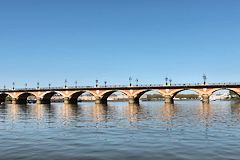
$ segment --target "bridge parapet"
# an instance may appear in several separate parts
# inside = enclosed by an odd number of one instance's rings
[[[240,83],[210,83],[203,85],[205,84],[199,83],[185,83],[183,84],[173,84],[169,85],[157,84],[136,85],[135,86],[123,85],[115,85],[101,86],[95,87],[97,86],[71,86],[64,88],[66,87],[54,87],[48,88],[50,87],[32,88],[24,88],[6,89],[0,89],[0,92],[18,92],[35,91],[33,92],[40,91],[54,91],[73,90],[94,90],[99,89],[97,90],[116,89],[148,89],[146,88],[154,89],[158,89],[165,88],[163,89],[170,88],[168,89],[177,88],[213,88],[220,87],[218,88],[228,87],[232,88],[236,87],[240,88]]]

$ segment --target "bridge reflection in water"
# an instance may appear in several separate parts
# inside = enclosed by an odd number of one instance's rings
[[[26,120],[34,120],[38,125],[45,124],[59,123],[59,125],[75,125],[79,127],[112,127],[112,123],[119,123],[119,126],[126,127],[138,127],[138,122],[141,122],[141,128],[143,121],[151,119],[158,120],[159,124],[155,124],[155,126],[172,127],[176,127],[181,120],[187,121],[183,124],[188,124],[188,121],[198,121],[207,125],[206,127],[210,126],[216,115],[224,118],[224,113],[218,111],[222,109],[229,111],[233,115],[240,120],[240,103],[228,101],[216,101],[211,104],[203,104],[197,101],[179,101],[175,104],[172,104],[160,102],[144,102],[140,105],[134,104],[129,104],[122,102],[113,102],[108,105],[100,104],[96,104],[88,102],[82,103],[77,105],[73,104],[64,104],[58,103],[47,105],[49,104],[32,104],[28,105],[12,104],[1,105],[0,112],[6,112],[1,114],[8,114],[3,121],[13,124],[23,119]],[[92,126],[88,124],[95,124]],[[227,108],[226,106],[231,106]]]

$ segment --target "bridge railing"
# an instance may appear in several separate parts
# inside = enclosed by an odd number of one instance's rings
[[[239,82],[235,82],[227,83],[222,82],[218,83],[205,83],[207,84],[199,83],[192,83],[174,84],[167,84],[169,85],[163,84],[149,84],[131,85],[133,86],[127,85],[102,85],[95,87],[97,86],[69,86],[65,88],[66,87],[49,87],[31,88],[15,88],[14,90],[28,91],[31,90],[54,90],[75,89],[79,89],[96,88],[130,88],[147,87],[173,87],[180,86],[178,87],[195,86],[230,86],[239,85],[240,87],[240,83]],[[5,88],[4,89],[0,89],[0,92],[13,91],[13,89]]]

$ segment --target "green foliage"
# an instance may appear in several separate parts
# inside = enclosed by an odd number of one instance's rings
[[[174,97],[176,98],[183,99],[183,98],[190,99],[197,99],[200,97],[196,94],[178,94]],[[160,99],[165,98],[161,95],[157,94],[152,94],[150,95],[151,94],[147,95],[147,98],[145,99],[149,100],[156,99]]]
[[[232,92],[230,89],[229,94],[232,100],[233,99],[240,99],[238,94],[236,94],[233,90]]]
[[[178,94],[174,97],[176,98],[183,99],[183,98],[190,99],[197,99],[200,97],[196,94]]]

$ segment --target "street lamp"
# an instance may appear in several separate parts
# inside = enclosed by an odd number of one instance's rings
[[[132,77],[130,75],[129,79],[129,83],[131,84],[129,84],[131,88],[132,84]]]
[[[13,90],[15,90],[15,82],[12,83],[13,87]]]
[[[40,84],[38,80],[37,85],[37,89],[39,89],[39,86]]]
[[[4,90],[6,90],[6,85],[4,85]]]
[[[51,83],[48,84],[50,90],[51,87]]]
[[[27,83],[25,83],[25,89],[27,89]]]
[[[75,81],[75,88],[77,88],[77,83],[79,82]]]
[[[168,84],[168,77],[165,77],[165,80],[167,86]]]
[[[207,77],[204,73],[203,75],[204,85],[206,84]]]
[[[67,88],[67,82],[68,82],[66,78],[64,82],[65,84],[65,88]]]
[[[99,80],[98,82],[98,80],[94,81],[96,82],[96,87],[98,87]]]
[[[105,86],[106,88],[107,82],[107,81],[104,81]]]
[[[136,86],[138,86],[138,81],[140,80],[136,79],[135,82],[136,80]]]
[[[169,81],[170,87],[172,83],[172,79],[169,79]]]

